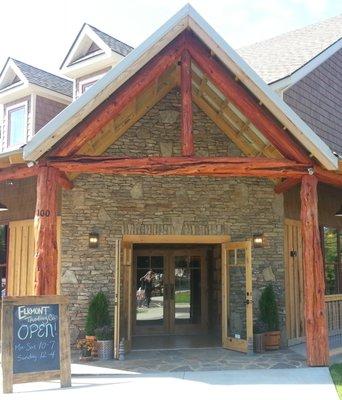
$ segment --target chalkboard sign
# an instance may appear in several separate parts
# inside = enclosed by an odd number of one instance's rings
[[[59,304],[33,304],[31,305],[24,305],[14,306],[13,311],[13,373],[35,372],[40,371],[59,370],[60,366],[59,353]]]
[[[12,393],[14,383],[20,383],[44,380],[60,379],[62,387],[71,386],[70,342],[68,320],[68,300],[66,296],[39,296],[5,297],[2,302],[2,361],[3,383],[3,393]]]

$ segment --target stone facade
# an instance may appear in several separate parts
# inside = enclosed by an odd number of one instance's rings
[[[71,191],[64,191],[62,202],[62,292],[69,295],[73,339],[84,326],[87,308],[90,297],[99,290],[107,291],[112,305],[114,293],[115,240],[126,234],[175,234],[202,235],[229,234],[234,241],[251,238],[253,234],[263,232],[267,239],[266,247],[253,249],[253,282],[256,309],[261,288],[266,285],[265,274],[269,277],[271,268],[280,306],[282,326],[284,328],[284,277],[283,254],[283,198],[274,193],[272,182],[261,179],[229,179],[201,177],[102,176],[94,174],[79,176],[75,181],[75,188]],[[173,91],[107,150],[107,154],[121,156],[180,155],[179,92]],[[227,138],[199,109],[194,106],[194,134],[196,155],[207,156],[227,156],[240,155],[240,151]],[[94,230],[100,234],[100,246],[95,249],[88,248],[88,234]]]

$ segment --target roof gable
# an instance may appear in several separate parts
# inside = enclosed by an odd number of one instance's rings
[[[68,97],[72,97],[72,90],[73,82],[67,79],[48,72],[15,59],[9,58],[6,63],[3,70],[0,75],[0,91],[9,90],[22,84],[32,84],[52,91]]]
[[[189,29],[211,50],[220,61],[253,95],[260,102],[265,106],[304,148],[315,156],[326,168],[335,169],[337,165],[337,161],[328,147],[255,73],[241,58],[194,10],[191,6],[187,5],[137,48],[111,70],[76,101],[69,106],[60,114],[40,131],[24,149],[24,157],[28,160],[36,160],[50,149],[98,106],[126,82],[155,56],[161,52],[167,45],[181,33]]]
[[[15,63],[13,59],[8,58],[2,71],[0,75],[0,92],[3,92],[15,87],[26,84],[28,83],[27,79]]]
[[[120,56],[126,56],[133,48],[111,36],[88,24],[84,23],[81,29],[61,65],[60,69],[65,69],[86,60],[101,56],[104,57],[112,57],[113,52]]]

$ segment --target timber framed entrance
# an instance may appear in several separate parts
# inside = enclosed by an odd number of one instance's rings
[[[120,281],[122,285],[122,306],[115,308],[115,320],[120,322],[120,328],[115,343],[115,348],[119,347],[119,338],[126,337],[128,351],[132,346],[132,335],[156,335],[199,334],[208,332],[208,299],[206,245],[220,245],[222,265],[221,278],[221,296],[222,302],[221,317],[222,346],[233,350],[245,352],[249,351],[252,338],[252,288],[251,245],[250,241],[235,243],[230,242],[230,237],[225,235],[211,236],[159,235],[125,235],[122,242],[122,264]],[[242,323],[246,335],[235,333],[233,337],[229,333],[232,314],[232,308],[227,305],[227,299],[233,300],[234,292],[229,281],[229,275],[234,267],[238,268],[242,273],[242,297],[238,299],[241,311],[239,318],[246,319]],[[154,291],[148,300],[145,289],[145,298],[139,299],[137,292],[142,283],[142,279],[151,268],[155,274]],[[238,256],[242,252],[244,256],[240,263],[234,264],[229,261],[227,249],[233,249]]]
[[[128,351],[132,348],[132,337],[137,326],[135,316],[137,298],[136,297],[136,282],[134,285],[134,257],[133,246],[146,245],[151,245],[155,246],[162,245],[166,246],[170,245],[175,248],[168,253],[169,259],[168,263],[172,263],[172,258],[175,263],[175,257],[184,257],[184,249],[187,248],[186,259],[193,253],[193,257],[199,257],[201,262],[203,262],[203,254],[194,248],[198,245],[221,245],[230,241],[230,235],[124,235],[121,244],[122,261],[120,267],[120,277],[121,287],[124,288],[121,292],[122,301],[116,301],[115,312],[115,321],[120,321],[120,329],[116,329],[117,333],[114,344],[116,349],[118,350],[120,339],[125,338]],[[168,321],[163,327],[165,334],[170,331],[182,333],[186,332],[181,323],[177,324],[177,317],[171,322],[168,316]],[[176,315],[174,308],[174,300],[171,300],[172,293],[168,292],[173,289],[168,287],[166,291],[168,305],[163,306],[163,311],[172,315]],[[204,320],[208,319],[204,312],[203,319],[203,323],[195,323],[189,324],[188,332],[194,329],[199,331],[204,329]],[[175,278],[169,278],[168,284],[175,282]],[[176,245],[180,245],[184,248],[175,250]],[[175,271],[174,267],[166,267],[170,270]],[[116,294],[120,289],[116,284]],[[158,333],[158,328],[155,328],[155,333]],[[153,331],[153,327],[149,327]]]

